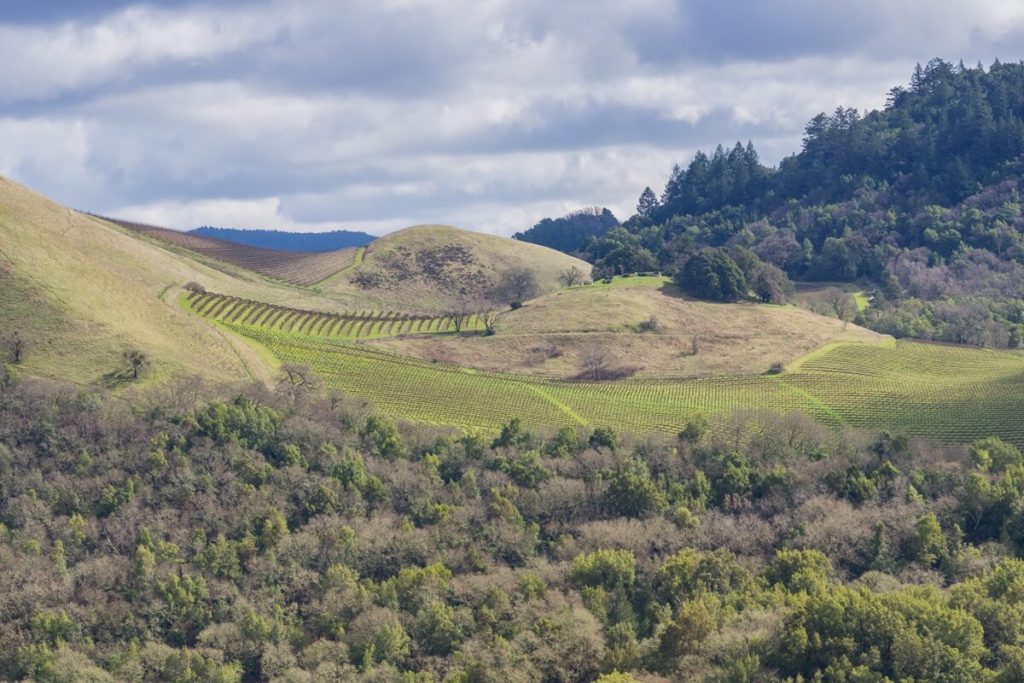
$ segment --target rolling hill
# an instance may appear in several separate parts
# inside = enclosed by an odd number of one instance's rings
[[[773,306],[750,303],[726,304],[701,301],[682,295],[668,278],[652,276],[615,279],[611,284],[598,283],[559,290],[530,301],[521,308],[501,313],[495,326],[496,334],[489,336],[451,336],[439,339],[416,337],[375,339],[371,342],[382,351],[495,372],[512,372],[568,380],[580,374],[583,355],[598,350],[605,354],[612,371],[631,377],[653,379],[693,377],[712,374],[763,373],[774,363],[786,364],[826,344],[839,341],[882,343],[888,337],[793,306]]]
[[[559,291],[501,315],[493,336],[483,335],[482,315],[470,316],[458,330],[452,317],[404,314],[396,311],[353,311],[331,313],[286,308],[209,293],[192,293],[182,298],[182,305],[228,332],[253,340],[283,362],[309,366],[327,385],[394,418],[437,425],[496,431],[513,416],[530,426],[551,429],[569,425],[671,435],[700,414],[710,418],[713,430],[729,430],[734,415],[749,411],[782,414],[799,412],[830,428],[884,429],[946,441],[968,441],[993,435],[1024,444],[1024,428],[1016,417],[1024,410],[1024,354],[901,342],[788,306],[716,304],[686,300],[666,287],[663,278],[634,278]],[[611,364],[642,363],[630,378],[602,381],[564,375],[577,374],[588,344],[605,344],[614,355]],[[652,330],[631,322],[653,310],[665,320]],[[696,350],[683,330],[702,333]],[[789,361],[788,366],[767,372],[769,365]]]
[[[150,379],[195,372],[216,381],[271,377],[275,361],[236,336],[228,336],[190,315],[174,303],[189,281],[223,294],[281,306],[332,312],[354,309],[430,310],[452,296],[445,289],[458,274],[513,264],[531,268],[546,287],[554,287],[559,269],[582,262],[550,250],[450,228],[412,228],[388,237],[363,260],[363,249],[317,254],[300,254],[258,249],[150,226],[128,225],[67,209],[8,179],[0,180],[0,334],[17,332],[31,344],[21,369],[31,373],[85,383],[119,381],[124,351],[138,347],[154,362]],[[394,275],[395,253],[416,264],[416,285],[387,278],[376,287],[362,288],[351,280],[364,266]],[[442,252],[459,254],[458,268],[449,264],[436,271],[429,260]],[[459,245],[449,252],[438,241],[443,234]],[[327,275],[331,281],[316,288],[305,286]]]
[[[141,235],[178,254],[196,259],[212,267],[243,278],[259,275],[272,281],[311,289],[310,293],[326,297],[319,309],[330,308],[335,304],[350,308],[377,308],[443,312],[459,299],[479,299],[507,269],[522,268],[532,272],[542,293],[559,288],[558,276],[572,267],[589,274],[589,264],[549,248],[447,226],[415,226],[395,232],[373,241],[369,246],[325,252],[300,252],[271,250],[114,218],[93,216]]]
[[[281,362],[309,365],[330,386],[397,418],[440,425],[494,430],[514,415],[535,427],[555,428],[564,424],[670,434],[701,412],[723,427],[734,410],[800,411],[829,427],[887,428],[947,440],[969,440],[993,434],[1024,443],[1018,423],[1024,386],[1024,354],[903,343],[793,306],[709,303],[684,296],[664,276],[620,277],[609,282],[560,289],[557,275],[582,262],[542,247],[442,226],[416,226],[376,240],[324,279],[318,261],[305,255],[226,246],[205,238],[117,224],[64,208],[12,182],[0,179],[0,335],[16,331],[30,343],[21,370],[80,383],[130,384],[122,353],[137,348],[154,362],[146,382],[195,373],[215,381],[270,380]],[[529,267],[543,292],[516,310],[481,302],[481,295],[504,269]],[[467,296],[478,307],[455,312],[449,302]],[[268,274],[277,268],[292,269],[292,283]]]
[[[183,312],[173,301],[181,286],[193,280],[235,295],[312,305],[316,299],[292,288],[279,287],[256,277],[239,277],[200,260],[165,249],[154,241],[100,219],[64,208],[10,180],[0,178],[0,332],[17,332],[31,344],[22,367],[30,373],[83,383],[116,382],[123,369],[122,352],[135,348],[144,351],[153,362],[152,378],[164,378],[181,373],[197,373],[216,381],[270,377],[271,367],[248,347]]]
[[[440,312],[450,307],[454,298],[475,296],[488,289],[504,271],[514,268],[524,268],[533,272],[543,293],[559,288],[558,275],[574,266],[589,275],[590,266],[581,260],[554,250],[505,238],[438,225],[424,225],[412,227],[383,236],[368,245],[362,258],[352,269],[341,272],[318,284],[325,292],[358,296],[382,307]]]

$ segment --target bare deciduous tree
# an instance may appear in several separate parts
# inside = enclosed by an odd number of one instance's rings
[[[460,333],[473,315],[472,309],[461,307],[452,307],[446,315],[452,320],[456,333]]]
[[[600,380],[608,376],[611,366],[611,354],[605,346],[596,343],[592,343],[583,348],[580,355],[580,361],[581,377],[592,380]]]
[[[20,363],[24,356],[28,345],[26,339],[20,335],[19,331],[16,331],[3,337],[3,345],[10,362],[15,364]]]
[[[485,334],[489,336],[497,333],[495,328],[499,315],[497,310],[489,309],[477,315],[483,321],[485,328]]]
[[[572,267],[560,273],[558,277],[560,284],[564,287],[571,287],[582,284],[584,281],[584,276],[582,271],[576,266],[572,266]]]
[[[539,287],[535,273],[524,267],[514,267],[502,273],[494,291],[494,296],[498,299],[507,303],[519,302],[520,303],[537,295]]]
[[[315,389],[318,385],[316,377],[309,365],[294,363],[284,363],[281,367],[281,373],[279,379],[279,384],[295,387],[300,387],[308,389]]]
[[[837,287],[829,287],[818,294],[810,303],[810,308],[817,313],[837,318],[843,322],[844,331],[848,324],[854,317],[857,311],[856,303],[852,295]]]

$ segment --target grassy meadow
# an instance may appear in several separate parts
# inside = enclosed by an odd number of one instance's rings
[[[692,418],[702,413],[721,429],[735,411],[800,412],[831,428],[889,429],[904,434],[948,441],[968,441],[993,435],[1024,445],[1024,354],[904,342],[881,345],[837,343],[816,352],[780,375],[726,375],[685,380],[623,380],[612,382],[568,381],[480,371],[379,352],[371,347],[222,322],[223,326],[260,343],[283,362],[307,364],[331,387],[350,397],[368,401],[383,414],[422,423],[495,430],[515,415],[532,427],[607,426],[629,432],[674,435]]]

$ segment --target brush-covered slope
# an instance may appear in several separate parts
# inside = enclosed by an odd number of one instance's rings
[[[0,177],[0,335],[18,334],[29,343],[22,367],[27,372],[85,383],[99,381],[113,383],[123,380],[123,351],[138,348],[153,361],[146,379],[162,378],[183,371],[221,380],[268,376],[270,366],[248,347],[182,310],[174,300],[189,280],[234,295],[298,305],[325,307],[325,302],[294,288],[276,287],[258,278],[244,279],[166,249],[110,223],[67,209],[12,181]]]
[[[534,273],[541,292],[549,292],[559,288],[558,275],[575,266],[589,277],[590,266],[581,260],[547,248],[506,238],[438,225],[413,226],[387,235],[372,242],[355,265],[319,284],[324,291],[357,294],[384,307],[394,309],[436,311],[444,310],[461,297],[475,299],[483,298],[503,272],[515,268],[526,268]]]
[[[494,336],[410,337],[372,341],[373,346],[395,353],[486,370],[568,378],[584,374],[583,355],[604,355],[609,374],[645,378],[686,377],[713,374],[763,373],[776,363],[786,364],[826,344],[839,341],[879,343],[890,338],[798,307],[747,303],[723,304],[695,300],[682,296],[666,277],[633,277],[562,290],[537,298],[519,309],[502,312]]]

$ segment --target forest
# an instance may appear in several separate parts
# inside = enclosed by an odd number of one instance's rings
[[[47,681],[399,681],[408,683],[510,681],[1020,681],[1024,671],[1024,458],[1016,446],[991,437],[969,445],[939,445],[894,434],[828,430],[799,415],[736,412],[725,428],[712,432],[700,417],[680,425],[676,438],[621,434],[599,426],[533,434],[512,418],[496,436],[396,424],[350,399],[283,378],[279,386],[211,387],[194,378],[120,394],[19,377],[8,368],[0,385],[0,679]]]
[[[516,237],[580,255],[595,265],[595,277],[651,271],[679,274],[700,251],[714,250],[714,259],[730,258],[740,266],[752,256],[796,281],[857,283],[875,295],[874,305],[859,318],[860,324],[894,336],[996,347],[1020,347],[1024,341],[1024,246],[1020,180],[1024,159],[1024,63],[969,67],[936,59],[915,70],[908,85],[891,89],[883,110],[864,113],[844,107],[814,117],[806,126],[801,150],[772,168],[761,163],[753,143],[697,153],[688,164],[675,166],[660,196],[648,187],[640,194],[635,215],[619,225],[606,221],[595,231],[590,211],[542,222]],[[734,299],[726,292],[692,292],[701,297]]]

